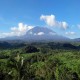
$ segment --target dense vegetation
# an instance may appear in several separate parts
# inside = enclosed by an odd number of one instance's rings
[[[68,43],[57,43],[51,42],[49,43],[33,43],[27,44],[27,42],[24,46],[21,42],[21,45],[19,44],[18,43],[18,47],[16,43],[16,48],[14,48],[15,46],[10,48],[11,47],[3,48],[1,46],[0,53],[0,80],[80,80],[80,49],[79,45],[76,44],[76,45]],[[8,47],[10,45],[9,43]],[[22,47],[21,46],[22,45]]]

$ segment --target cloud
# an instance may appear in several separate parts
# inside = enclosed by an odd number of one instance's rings
[[[0,38],[8,37],[15,36],[20,36],[24,35],[27,31],[33,28],[35,26],[29,26],[25,24],[21,23],[18,23],[18,27],[11,27],[11,32],[9,32],[3,33],[5,32],[0,33]]]
[[[75,35],[75,32],[69,32],[71,31],[64,33],[67,35]]]
[[[19,33],[18,36],[24,35],[27,31],[33,28],[33,26],[29,26],[25,24],[21,23],[20,24],[19,22],[18,27],[11,27],[11,30],[14,32]]]
[[[63,21],[61,22],[56,20],[56,19],[55,15],[41,15],[40,18],[40,20],[46,21],[45,22],[48,26],[55,27],[59,27],[65,29],[67,29],[68,25],[67,22]]]
[[[40,32],[38,33],[36,34],[38,35],[44,35],[44,32]]]
[[[34,35],[44,35],[46,33],[42,32],[37,32],[39,33],[34,33]]]

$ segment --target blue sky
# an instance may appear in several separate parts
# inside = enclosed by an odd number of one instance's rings
[[[35,26],[41,26],[45,27],[44,26],[49,28],[61,35],[72,38],[76,38],[80,37],[80,9],[80,0],[0,0],[0,37],[8,35],[10,35],[10,33],[14,34],[15,30],[20,32],[19,26],[22,26],[21,28],[21,30],[23,26],[23,29],[24,30],[32,27]],[[67,23],[64,26],[63,22]],[[63,28],[66,27],[65,29]],[[21,31],[23,32],[25,31],[23,31]],[[54,17],[51,17],[52,16]],[[54,23],[56,24],[53,24]],[[27,27],[29,28],[26,28]]]

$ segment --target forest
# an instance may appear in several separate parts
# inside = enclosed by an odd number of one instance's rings
[[[26,43],[12,43],[4,42],[0,42],[0,80],[80,80],[80,45],[79,41],[78,43],[68,43],[60,42],[62,43],[50,42],[42,42]]]

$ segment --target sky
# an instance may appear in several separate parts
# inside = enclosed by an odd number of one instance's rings
[[[26,33],[26,31],[30,30],[31,29],[36,26],[47,27],[51,29],[57,33],[57,34],[65,36],[71,38],[80,38],[80,0],[0,0],[0,38],[6,37],[9,36],[20,36]]]

